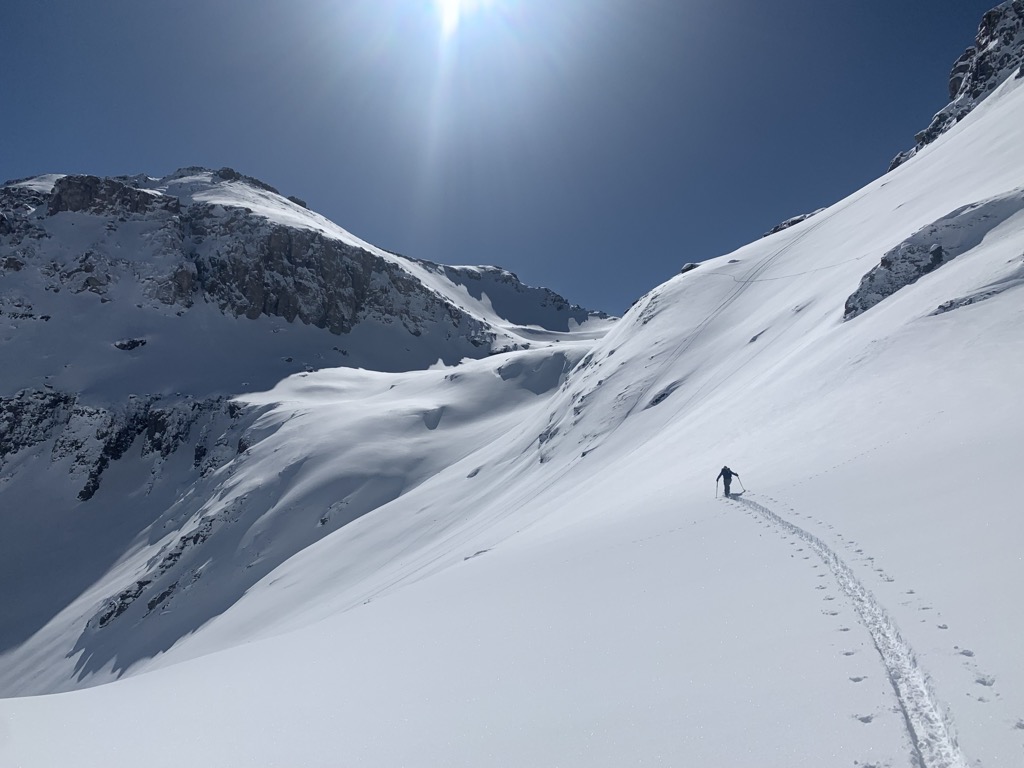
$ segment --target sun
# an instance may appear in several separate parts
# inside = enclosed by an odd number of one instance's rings
[[[434,0],[439,15],[442,33],[445,38],[449,38],[455,34],[463,17],[485,8],[491,4],[492,0]]]

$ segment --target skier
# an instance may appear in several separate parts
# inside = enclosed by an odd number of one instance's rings
[[[716,480],[716,485],[719,478],[723,481],[725,498],[730,498],[730,487],[733,476],[739,477],[739,473],[732,470],[727,466],[723,466]]]

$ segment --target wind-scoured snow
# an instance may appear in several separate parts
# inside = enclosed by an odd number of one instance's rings
[[[127,532],[101,510],[145,495],[141,463],[116,462],[83,512],[106,520],[119,547],[80,570],[89,576],[33,634],[0,654],[0,692],[17,698],[0,699],[0,758],[14,765],[587,766],[834,766],[943,768],[1016,766],[1024,752],[1024,667],[1021,662],[1024,517],[1012,486],[1020,463],[1024,222],[1012,214],[960,241],[959,253],[847,320],[845,302],[886,254],[949,216],[1016,195],[1024,178],[1024,80],[1010,78],[953,127],[883,178],[800,223],[676,277],[651,291],[604,334],[546,335],[535,347],[427,370],[390,373],[331,368],[299,374],[235,399],[246,415],[239,447],[198,482],[166,483],[188,476],[171,453],[152,494],[164,494],[162,512]],[[32,516],[27,489],[41,489],[34,456],[21,452],[6,483]],[[727,462],[756,501],[723,504],[711,484]],[[487,308],[466,272],[435,276]],[[994,287],[1002,290],[936,314],[936,309]]]

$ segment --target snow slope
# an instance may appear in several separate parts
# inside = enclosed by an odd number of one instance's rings
[[[73,686],[69,671],[50,665],[49,637],[79,635],[64,652],[85,646],[77,673],[83,679],[118,656],[118,670],[168,647],[215,615],[278,564],[331,530],[325,523],[298,532],[285,516],[269,534],[260,520],[265,509],[217,506],[233,470],[218,471],[252,442],[258,412],[228,401],[233,395],[269,388],[290,374],[340,365],[384,371],[410,371],[539,346],[574,344],[599,338],[615,319],[571,305],[552,291],[523,285],[515,275],[496,267],[453,267],[412,260],[374,248],[265,184],[232,171],[188,168],[164,178],[49,175],[0,185],[0,406],[0,583],[14,586],[0,591],[0,677],[35,680],[40,671]],[[375,468],[349,478],[349,494],[365,483],[370,488],[335,519],[347,521],[419,481],[422,462],[410,461],[407,473],[385,480]],[[197,587],[194,557],[234,540],[252,524],[277,543],[257,557],[217,561],[230,575],[204,565],[205,582]],[[125,632],[132,615],[109,627],[133,603],[166,607],[170,596],[187,592],[189,611],[176,601],[176,621]],[[125,580],[155,541],[165,548],[135,581]],[[21,653],[40,653],[44,661],[27,663]],[[501,398],[516,403],[514,381]],[[52,622],[52,626],[23,649],[22,644]],[[232,589],[206,590],[214,579]],[[91,619],[101,633],[82,632]],[[190,554],[200,538],[206,546]]]
[[[1024,757],[1024,664],[1021,657],[1024,518],[1013,492],[1022,435],[1024,211],[960,220],[952,213],[990,200],[1015,200],[1024,181],[1024,80],[1010,79],[958,124],[888,175],[806,221],[687,272],[650,292],[607,334],[427,371],[396,373],[323,370],[286,379],[269,391],[240,397],[259,412],[247,449],[182,497],[179,510],[127,547],[122,558],[35,636],[1,658],[4,691],[45,693],[84,684],[87,690],[0,700],[0,756],[10,765],[609,766],[1020,766]],[[149,611],[137,600],[102,628],[82,622],[104,610],[106,597],[153,570],[203,520],[227,528],[244,519],[239,535],[183,548],[176,593]],[[929,238],[955,256],[846,321],[845,305],[866,274],[902,244]],[[332,528],[240,594],[231,575],[321,523]],[[715,497],[711,480],[726,461],[749,490],[729,501]],[[213,620],[189,628],[188,612],[223,598]],[[147,600],[167,586],[159,573],[143,592]],[[352,504],[366,512],[348,523]]]

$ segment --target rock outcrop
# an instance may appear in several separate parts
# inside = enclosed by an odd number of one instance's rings
[[[141,214],[158,209],[176,213],[180,210],[178,199],[144,191],[116,179],[84,175],[63,176],[56,181],[48,202],[48,215],[53,215],[63,212],[82,212],[100,215],[114,215]]]
[[[253,319],[265,315],[300,321],[339,335],[349,333],[361,321],[371,320],[386,324],[400,323],[411,336],[421,335],[428,324],[440,323],[464,335],[479,347],[488,344],[496,336],[485,324],[429,290],[399,266],[372,253],[311,230],[292,228],[257,220],[238,209],[225,215],[212,206],[192,205],[186,213],[182,241],[192,245],[175,276],[165,279],[163,295],[178,303],[198,292],[228,313]]]
[[[969,47],[955,62],[949,77],[949,93],[950,103],[936,114],[927,128],[915,135],[915,147],[894,157],[889,167],[890,171],[905,162],[948,130],[968,114],[1010,76],[1024,77],[1024,0],[1009,0],[988,11],[983,17],[973,46]]]
[[[785,220],[764,233],[761,237],[767,237],[790,228],[822,212],[826,208],[820,208],[814,211],[795,216]]]
[[[1024,188],[1018,188],[1010,193],[962,207],[923,228],[884,254],[879,264],[864,276],[857,290],[847,299],[844,310],[844,320],[850,320],[878,304],[904,287],[913,283],[956,258],[966,254],[982,242],[985,236],[1012,216],[1024,210]],[[944,311],[970,303],[965,300],[961,303],[950,302]]]
[[[492,301],[522,318],[508,318],[512,323],[579,322],[606,315],[581,309],[549,290],[526,287],[512,274],[494,267],[453,268],[390,255],[334,235],[327,221],[308,211],[301,199],[281,197],[273,187],[229,169],[184,168],[161,180],[144,176],[107,178],[79,175],[22,180],[0,187],[0,267],[7,271],[35,268],[48,291],[92,292],[111,301],[110,285],[120,281],[139,282],[147,298],[184,309],[205,301],[236,317],[278,316],[342,335],[367,322],[400,328],[414,338],[434,327],[444,336],[462,339],[485,354],[509,344],[493,345],[499,334],[487,319],[466,310],[457,300],[418,279],[413,264],[446,277],[454,289],[487,283],[491,293],[517,294],[522,301]],[[228,187],[234,195],[227,204],[215,192]],[[455,360],[469,352],[460,344]],[[254,212],[250,205],[263,204],[263,211]]]
[[[157,475],[160,462],[182,448],[189,448],[197,478],[207,475],[236,454],[239,437],[231,430],[241,423],[242,409],[225,398],[213,398],[199,401],[189,398],[167,401],[159,396],[133,397],[119,406],[104,408],[85,404],[79,395],[44,390],[19,392],[10,397],[0,397],[0,472],[10,456],[39,447],[44,447],[52,464],[66,466],[66,471],[82,483],[77,495],[78,501],[87,501],[94,496],[108,467],[131,451],[150,464]]]

